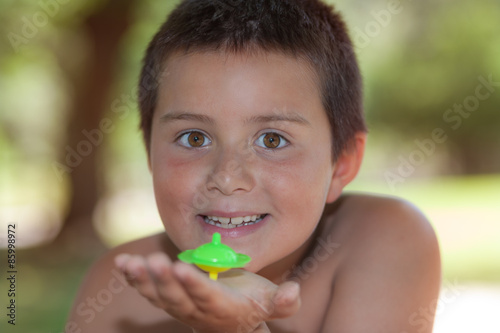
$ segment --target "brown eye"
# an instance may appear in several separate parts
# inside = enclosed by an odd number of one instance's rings
[[[264,146],[267,148],[275,148],[279,147],[281,142],[281,138],[278,134],[274,133],[269,133],[264,135],[263,140]]]
[[[206,135],[199,131],[191,131],[183,134],[179,137],[177,139],[178,144],[187,148],[197,148],[204,147],[210,144],[211,140]]]
[[[189,134],[187,139],[190,146],[193,147],[202,147],[205,142],[205,138],[203,134],[197,131],[189,133]]]

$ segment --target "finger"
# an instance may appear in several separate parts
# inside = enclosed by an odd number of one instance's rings
[[[182,316],[192,313],[195,307],[190,297],[181,283],[173,273],[173,264],[170,259],[163,253],[156,253],[149,256],[147,260],[149,266],[154,280],[155,280],[155,287],[160,298],[165,305],[167,311],[173,315]]]
[[[133,275],[127,266],[129,262],[132,258],[132,255],[128,254],[121,254],[114,258],[114,260],[115,264],[122,274],[123,274],[130,286],[134,287],[135,276]]]
[[[274,311],[271,318],[285,318],[291,316],[297,312],[300,307],[301,303],[300,296],[300,285],[297,283],[292,281],[288,281],[281,284],[278,288],[273,298],[274,307]]]
[[[192,266],[181,262],[176,262],[173,267],[174,273],[188,294],[198,307],[204,308],[211,305],[215,305],[214,301],[217,300],[215,296],[217,292],[216,290],[221,288],[217,284],[210,280],[209,280],[207,276],[196,269]]]
[[[122,270],[125,264],[130,258],[131,256],[128,254],[120,254],[114,258],[115,266],[121,270]]]
[[[120,271],[124,276],[128,284],[133,287],[133,282],[135,277],[131,276],[131,274],[127,271],[126,267],[127,263],[131,258],[132,256],[128,254],[120,254],[114,258],[115,265]]]
[[[125,275],[132,286],[137,289],[140,294],[146,298],[152,303],[157,306],[161,307],[162,305],[159,299],[157,291],[152,278],[148,270],[147,265],[145,259],[141,256],[131,256],[127,261],[123,263],[123,268]]]
[[[270,331],[266,323],[264,322],[263,322],[251,333],[270,333]]]

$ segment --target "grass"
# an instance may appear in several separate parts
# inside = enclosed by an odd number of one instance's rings
[[[16,298],[16,326],[9,325],[5,316],[0,323],[0,332],[52,333],[64,333],[63,328],[72,303],[78,288],[90,263],[86,261],[51,262],[49,258],[46,262],[39,262],[39,254],[33,255],[36,249],[17,251]],[[2,282],[1,286],[2,294],[0,298],[2,307],[10,301],[6,294],[7,285]],[[6,255],[5,251],[0,251],[2,259]]]

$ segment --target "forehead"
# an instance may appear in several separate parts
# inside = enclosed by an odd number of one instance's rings
[[[174,53],[167,61],[160,80],[158,101],[157,108],[161,110],[168,109],[221,110],[229,110],[242,113],[288,109],[304,113],[311,112],[318,109],[323,110],[317,76],[307,61],[301,58],[296,58],[278,53],[262,52],[254,53],[196,52],[188,54]]]

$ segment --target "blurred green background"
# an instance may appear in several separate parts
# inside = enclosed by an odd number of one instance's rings
[[[145,47],[156,30],[178,1],[138,0],[48,0],[42,1],[0,0],[0,232],[2,249],[7,245],[7,224],[17,224],[18,305],[16,326],[6,325],[5,315],[0,324],[1,331],[44,333],[62,332],[66,316],[79,284],[92,261],[109,247],[162,230],[155,207],[146,157],[138,128],[136,82]],[[443,256],[443,281],[500,285],[500,23],[500,2],[496,0],[447,0],[393,1],[331,0],[344,15],[355,43],[365,82],[365,106],[370,132],[365,162],[359,176],[346,190],[365,191],[402,197],[414,202],[431,220],[438,234]],[[6,305],[6,251],[1,250],[0,307]]]

